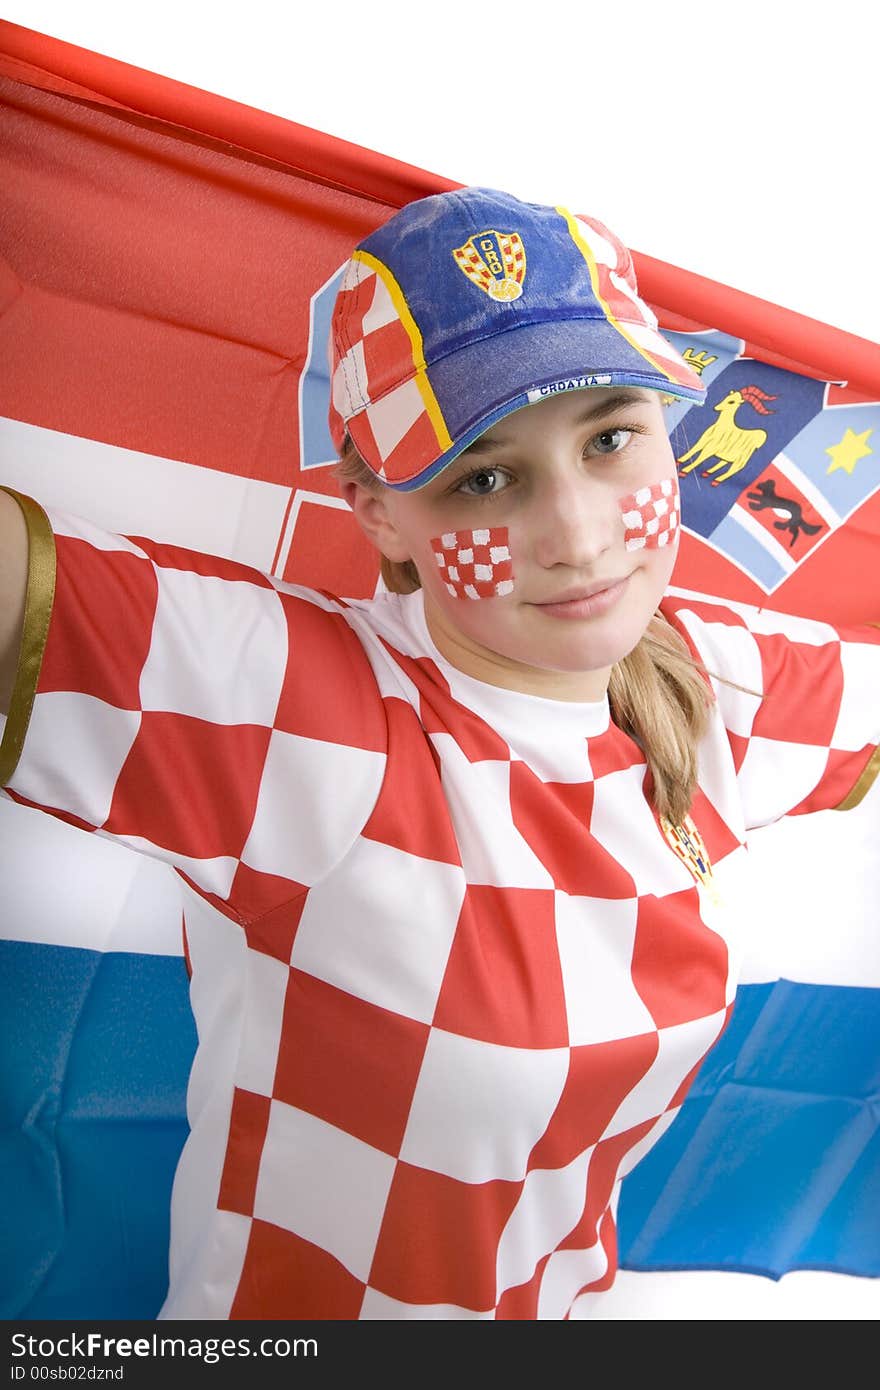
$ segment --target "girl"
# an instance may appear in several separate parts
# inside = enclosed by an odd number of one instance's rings
[[[601,223],[474,188],[411,203],[355,250],[339,292],[331,334],[331,421],[343,493],[383,559],[384,592],[363,602],[280,583],[244,566],[96,528],[2,496],[4,613],[0,655],[11,695],[0,766],[11,795],[172,863],[182,879],[199,1046],[188,1093],[191,1129],[174,1186],[168,1318],[567,1318],[577,1298],[598,1296],[615,1278],[615,1208],[620,1181],[666,1128],[732,1009],[742,928],[734,894],[748,830],[789,813],[855,803],[877,770],[879,634],[667,596],[680,526],[677,474],[662,415],[666,399],[702,400],[702,383],[657,331],[622,245]]]

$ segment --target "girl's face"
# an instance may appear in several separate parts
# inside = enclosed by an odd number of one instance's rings
[[[424,590],[427,624],[437,648],[459,670],[491,684],[557,699],[587,701],[603,698],[612,666],[637,645],[669,582],[677,551],[677,474],[658,392],[631,388],[599,388],[551,396],[500,421],[429,484],[415,492],[347,493],[366,532],[389,559],[414,561]],[[492,565],[476,572],[469,564],[490,558],[478,548],[488,530]],[[661,521],[646,527],[658,498]]]

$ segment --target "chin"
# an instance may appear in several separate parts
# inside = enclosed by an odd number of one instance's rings
[[[600,628],[595,624],[583,625],[590,630],[577,632],[578,625],[571,624],[573,630],[554,634],[551,643],[534,644],[532,650],[537,653],[542,652],[557,669],[575,672],[611,667],[626,657],[639,643],[655,610],[653,609],[643,619],[615,620],[610,617]]]
[[[557,661],[544,663],[546,669],[555,670],[567,675],[587,674],[595,671],[610,670],[628,655],[637,643],[624,648],[616,647],[606,650],[592,650],[588,653],[569,655],[561,655]]]

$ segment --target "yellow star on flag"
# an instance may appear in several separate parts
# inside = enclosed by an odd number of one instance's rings
[[[856,463],[862,458],[874,452],[867,444],[867,439],[874,429],[870,428],[857,436],[848,426],[844,436],[836,445],[826,448],[825,452],[832,458],[832,462],[827,471],[829,475],[839,469],[843,469],[852,474]]]

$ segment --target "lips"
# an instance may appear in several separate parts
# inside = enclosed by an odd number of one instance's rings
[[[621,578],[604,580],[592,585],[584,585],[564,591],[560,596],[534,605],[547,619],[575,621],[592,620],[612,611],[627,591],[629,575]]]
[[[536,601],[536,606],[553,605],[562,604],[591,598],[622,583],[627,576],[620,576],[599,581],[592,585],[572,588],[550,598],[540,601]]]

